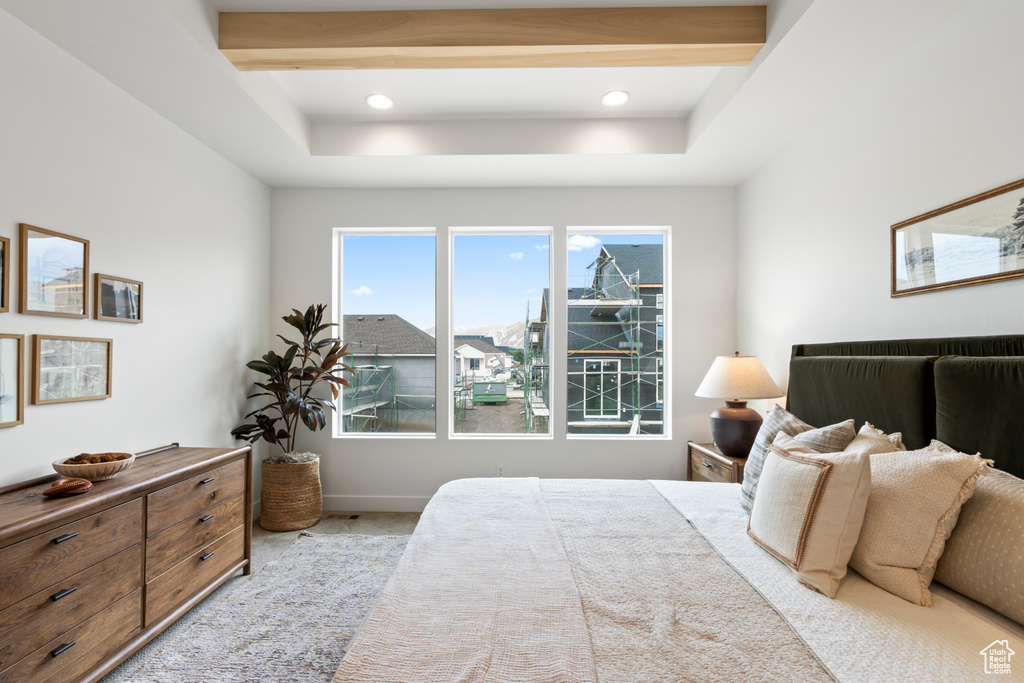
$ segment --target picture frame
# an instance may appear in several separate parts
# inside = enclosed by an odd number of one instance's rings
[[[10,238],[0,236],[0,312],[9,312],[10,268]]]
[[[37,334],[34,338],[33,349],[33,370],[32,405],[78,401],[104,399],[111,397],[112,361],[112,339],[62,336]]]
[[[24,389],[25,385],[24,340],[24,335],[0,333],[0,428],[10,427],[23,424],[24,418]]]
[[[86,318],[89,286],[89,241],[54,231],[25,224],[19,224],[21,233],[19,313],[28,314],[80,318]]]
[[[891,298],[1024,277],[1024,179],[979,194],[891,226]]]
[[[143,282],[104,274],[96,273],[94,285],[95,296],[94,307],[94,316],[96,320],[129,323],[141,323],[143,319],[142,299],[143,293]]]

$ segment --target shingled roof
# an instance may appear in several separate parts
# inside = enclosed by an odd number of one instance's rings
[[[501,349],[496,347],[479,338],[472,337],[468,338],[456,336],[454,345],[456,349],[466,345],[470,346],[486,354],[499,354],[506,353]]]
[[[368,315],[344,315],[342,340],[349,345],[349,351],[355,354],[371,354],[376,351],[383,354],[416,355],[433,355],[435,351],[435,341],[432,336],[395,314]]]
[[[640,275],[640,284],[663,284],[664,280],[663,271],[663,246],[658,244],[605,244],[602,248],[603,252],[615,259],[616,264],[623,274],[628,276],[639,271]]]

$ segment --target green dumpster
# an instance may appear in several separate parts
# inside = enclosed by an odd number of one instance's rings
[[[507,402],[506,384],[503,382],[474,382],[472,398],[474,404],[485,403],[503,403]]]

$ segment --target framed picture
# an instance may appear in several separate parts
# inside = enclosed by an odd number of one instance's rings
[[[935,210],[892,226],[891,233],[891,296],[896,297],[1015,278],[1024,277],[1024,179]]]
[[[100,320],[133,323],[142,323],[142,304],[143,282],[97,273],[95,277],[95,292],[94,313],[95,319]]]
[[[0,334],[0,428],[23,424],[24,402],[24,336],[12,334]]]
[[[87,317],[89,241],[25,224],[20,224],[21,234],[20,271],[20,313],[82,318]]]
[[[10,239],[5,237],[0,237],[0,312],[9,312],[9,307],[10,255]]]
[[[112,339],[34,335],[34,370],[32,404],[42,404],[110,398],[111,394]]]

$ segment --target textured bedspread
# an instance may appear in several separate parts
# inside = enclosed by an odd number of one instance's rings
[[[335,676],[335,683],[546,682],[657,683],[663,681],[832,680],[784,619],[740,576],[647,481],[480,479],[453,482],[443,487],[429,504],[400,563]]]

